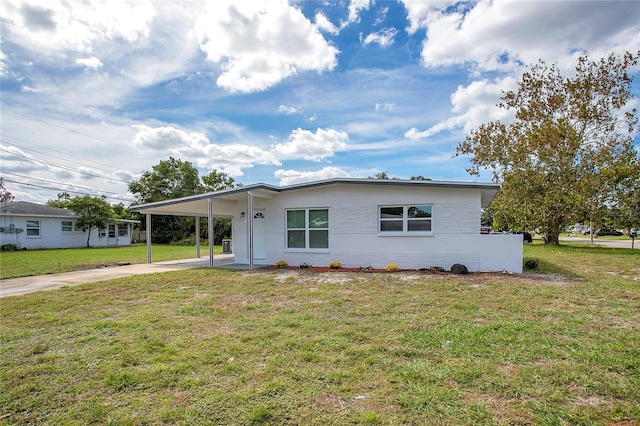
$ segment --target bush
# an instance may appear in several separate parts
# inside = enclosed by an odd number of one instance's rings
[[[17,251],[19,250],[18,246],[15,244],[5,244],[1,246],[0,247],[0,251],[4,252],[8,252]]]
[[[456,263],[451,266],[451,272],[455,274],[467,274],[469,273],[467,268],[465,265]]]
[[[333,269],[341,269],[343,267],[341,263],[342,262],[336,261],[332,261],[329,265],[330,268]]]
[[[304,269],[311,268],[312,266],[312,265],[305,263],[303,263],[298,266],[299,269]]]
[[[398,271],[401,269],[395,264],[391,263],[386,267],[386,271]]]
[[[288,267],[288,263],[284,260],[281,259],[275,262],[275,266],[279,268],[286,268]]]
[[[525,270],[534,270],[538,269],[538,261],[535,259],[529,259],[525,261],[524,266]]]

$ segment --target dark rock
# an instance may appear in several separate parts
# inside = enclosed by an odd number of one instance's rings
[[[469,273],[467,268],[465,265],[459,264],[453,264],[451,267],[451,272],[455,274],[467,274]]]

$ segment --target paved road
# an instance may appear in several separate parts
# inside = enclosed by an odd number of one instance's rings
[[[188,269],[200,267],[207,267],[209,263],[209,257],[196,259],[189,259],[177,261],[161,262],[149,264],[137,264],[109,267],[55,274],[0,280],[0,297],[15,296],[42,290],[50,290],[66,286],[70,286],[136,275]],[[233,255],[215,255],[214,260],[214,266],[221,266],[233,264]]]
[[[594,244],[601,245],[609,247],[618,248],[632,248],[632,239],[630,238],[623,240],[609,240],[598,238],[594,238]],[[559,240],[570,242],[590,243],[589,237],[563,237]],[[640,249],[640,238],[636,238],[635,243],[633,248]]]

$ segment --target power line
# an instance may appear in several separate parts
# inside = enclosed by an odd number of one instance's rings
[[[64,191],[76,194],[84,195],[97,196],[95,193],[90,193],[84,192],[52,187],[22,182],[6,179],[3,180],[6,182],[13,183],[19,185],[27,186],[32,187],[52,190],[59,191]],[[107,198],[122,201],[131,202],[131,199],[125,199],[118,197],[111,196],[107,196]],[[102,195],[104,194],[99,194]]]
[[[106,194],[121,195],[125,197],[129,197],[131,199],[128,201],[132,201],[135,197],[120,193],[116,192],[106,191],[94,188],[60,182],[50,180],[46,179],[28,176],[18,174],[10,172],[3,171],[2,174],[5,175],[10,175],[28,179],[31,179],[57,185],[69,186],[86,190],[94,191],[97,193]],[[64,191],[69,191],[66,189],[60,189]]]
[[[83,171],[66,166],[43,160],[9,151],[9,150],[0,146],[0,151],[4,151],[8,153],[28,160],[37,162],[45,164],[54,167],[60,168],[69,171],[90,176],[112,181],[114,182],[128,184],[128,182],[122,180],[111,178],[106,176]]]
[[[81,157],[75,156],[71,154],[58,151],[36,143],[23,139],[0,133],[0,136],[11,139],[21,142],[37,146],[63,155],[66,157],[61,157],[49,154],[49,153],[39,151],[32,148],[21,146],[15,143],[12,143],[12,146],[42,154],[50,156],[54,158],[58,158],[64,160],[68,160],[67,156],[73,158],[80,160],[85,163],[91,163],[98,164],[102,166],[106,166],[106,165],[90,160],[85,159]],[[99,170],[103,171],[107,173],[112,173],[113,171],[95,168]]]

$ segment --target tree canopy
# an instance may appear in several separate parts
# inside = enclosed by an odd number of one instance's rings
[[[539,228],[547,244],[558,244],[559,233],[573,221],[599,221],[608,209],[622,201],[621,195],[628,193],[630,183],[637,179],[640,172],[640,164],[633,142],[637,135],[638,118],[636,108],[630,108],[632,96],[631,87],[633,77],[629,71],[638,64],[638,54],[627,53],[620,56],[615,53],[593,62],[585,52],[578,58],[574,76],[564,77],[556,65],[548,65],[542,61],[528,67],[518,84],[517,90],[505,93],[498,107],[515,112],[515,119],[509,123],[495,121],[483,124],[458,145],[456,155],[471,155],[470,173],[477,176],[481,169],[493,169],[494,180],[502,183],[502,188],[491,205],[495,225],[516,231]]]
[[[140,179],[129,183],[129,190],[134,196],[137,204],[154,202],[211,192],[241,186],[234,179],[223,172],[213,170],[207,175],[200,177],[198,170],[192,163],[171,157],[167,160],[162,160],[149,171],[145,171]],[[190,217],[166,216],[152,216],[152,241],[158,243],[166,243],[177,242],[189,238],[196,232],[194,218]],[[230,237],[231,227],[228,219],[215,219],[214,228],[214,243],[219,243],[222,238]],[[208,227],[204,226],[205,233]]]
[[[75,225],[87,231],[87,247],[90,247],[90,237],[92,228],[106,228],[109,222],[114,216],[113,210],[110,204],[102,197],[95,197],[88,195],[79,196],[69,199],[64,208],[71,210],[79,216]]]

